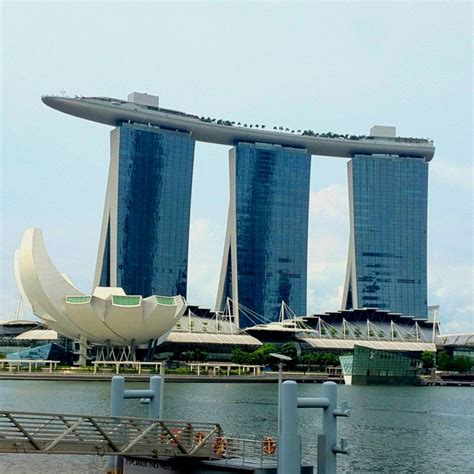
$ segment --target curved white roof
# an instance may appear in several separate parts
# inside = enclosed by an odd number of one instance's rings
[[[199,141],[233,146],[239,142],[265,143],[305,149],[312,155],[316,155],[351,158],[355,154],[383,154],[404,155],[416,157],[424,157],[427,162],[433,158],[435,149],[432,143],[421,139],[387,138],[377,137],[355,140],[336,138],[324,138],[291,133],[211,123],[202,120],[196,116],[176,111],[147,106],[108,97],[68,97],[47,95],[42,97],[42,101],[50,107],[65,113],[85,119],[109,125],[115,126],[128,121],[153,125],[172,130],[190,133],[195,140]]]
[[[461,334],[437,335],[437,342],[447,346],[474,346],[474,333],[459,333]]]
[[[27,331],[15,337],[15,340],[58,340],[58,333],[53,330],[36,329],[38,330],[33,330]]]
[[[232,334],[210,333],[184,332],[176,331],[170,333],[165,340],[169,342],[186,343],[203,343],[210,344],[233,345],[246,345],[261,346],[262,344],[259,340],[251,336],[244,334]]]
[[[115,345],[129,345],[134,341],[138,344],[154,339],[162,340],[182,316],[187,306],[185,299],[181,296],[165,297],[153,295],[146,298],[138,295],[127,296],[121,288],[96,288],[92,295],[83,294],[64,275],[57,271],[49,258],[43,240],[41,230],[34,228],[25,230],[20,247],[15,253],[16,274],[22,289],[35,314],[51,329],[72,339],[78,339],[82,336],[92,343],[104,344],[108,341]]]
[[[414,352],[425,351],[436,352],[436,345],[432,343],[416,342],[381,341],[338,339],[312,338],[307,338],[301,337],[300,339],[315,348],[334,349],[342,349],[353,350],[355,345],[378,350],[407,351],[416,351]]]

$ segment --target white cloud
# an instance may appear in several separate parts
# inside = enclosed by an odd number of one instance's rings
[[[190,229],[189,254],[188,277],[188,301],[192,304],[197,304],[201,306],[213,308],[215,303],[224,242],[224,236],[214,231],[216,227],[220,229],[211,219],[199,217],[191,220]]]
[[[348,195],[347,186],[343,186],[339,184],[334,184],[317,191],[310,191],[310,215],[325,222],[334,224],[339,223],[345,223],[348,215]]]
[[[317,191],[312,191],[310,197],[310,214],[308,252],[308,314],[339,309],[341,304],[346,263],[347,250],[349,235],[349,215],[347,187],[339,184],[334,184]]]
[[[470,332],[474,331],[474,269],[471,263],[464,263],[456,264],[450,263],[449,258],[444,258],[442,254],[437,256],[435,261],[428,266],[429,277],[428,302],[431,305],[440,304],[440,311],[441,329],[442,333]]]
[[[449,184],[466,190],[471,191],[473,186],[473,181],[474,167],[471,165],[462,164],[436,158],[430,165],[430,174],[432,179],[440,183]]]

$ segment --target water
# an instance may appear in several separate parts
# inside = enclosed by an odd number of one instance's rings
[[[458,387],[372,387],[338,386],[339,399],[348,400],[351,408],[351,417],[339,419],[339,435],[348,438],[352,452],[350,456],[339,455],[338,460],[339,472],[383,473],[474,473],[474,389]],[[277,388],[272,384],[203,384],[168,383],[165,387],[164,418],[220,423],[226,433],[236,434],[275,435]],[[108,411],[110,384],[101,382],[0,381],[0,409],[34,411],[106,415]],[[103,472],[105,461],[102,457],[11,454],[0,456],[0,474],[44,473],[90,473]],[[316,464],[316,436],[321,428],[321,409],[299,409],[298,424],[303,440],[303,454],[306,461]],[[322,385],[317,384],[299,384],[299,396],[321,396]],[[147,408],[134,400],[126,401],[127,415],[147,416]],[[146,384],[127,384],[127,388],[145,388]]]

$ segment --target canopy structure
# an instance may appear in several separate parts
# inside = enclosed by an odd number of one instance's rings
[[[435,343],[419,342],[385,341],[355,340],[333,339],[317,338],[308,338],[302,337],[298,339],[307,343],[312,347],[320,349],[342,349],[353,350],[355,345],[379,350],[410,352],[421,352],[425,351],[436,352],[436,347]]]
[[[474,347],[474,333],[458,333],[460,334],[441,335],[437,336],[436,341],[441,344],[445,346],[467,346]]]
[[[42,329],[33,330],[27,331],[15,337],[15,340],[30,340],[43,341],[47,340],[49,341],[58,339],[58,334],[55,330]]]
[[[180,343],[197,343],[227,345],[261,346],[262,344],[259,340],[251,336],[244,334],[233,334],[211,333],[186,332],[172,331],[166,339],[167,342]]]

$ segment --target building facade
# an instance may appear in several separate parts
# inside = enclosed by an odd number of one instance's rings
[[[356,155],[348,163],[348,173],[350,216],[350,237],[348,261],[342,308],[377,308],[404,315],[427,318],[427,222],[428,164],[423,158],[415,158],[384,155]]]
[[[233,301],[233,314],[239,317],[240,327],[244,328],[255,324],[241,308],[247,308],[261,316],[268,322],[277,320],[282,300],[300,315],[306,314],[307,254],[310,172],[311,157],[305,150],[265,144],[238,143],[230,152],[229,159],[230,187],[230,202],[224,252],[216,305],[218,310],[223,310],[228,297]]]
[[[121,287],[128,294],[146,297],[155,294],[166,296],[180,295],[186,298],[190,212],[194,151],[194,142],[189,133],[163,130],[157,127],[124,123],[111,131],[111,159],[94,286],[104,286]]]

